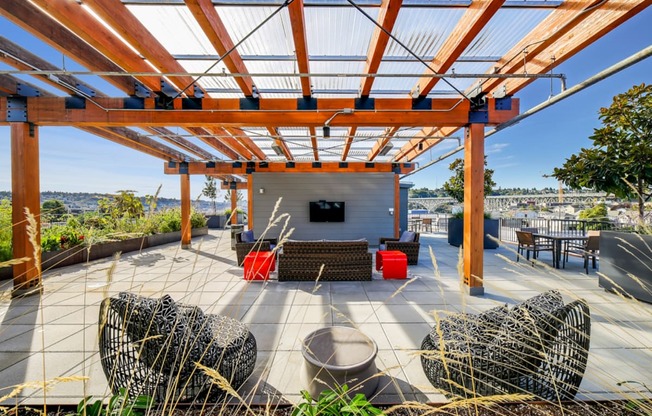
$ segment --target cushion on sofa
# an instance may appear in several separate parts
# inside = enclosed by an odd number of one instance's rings
[[[246,243],[250,243],[255,242],[254,234],[253,230],[249,230],[241,233],[240,240],[241,238],[241,242]]]
[[[404,231],[400,237],[399,240],[399,242],[414,242],[416,235],[416,233],[411,231]]]

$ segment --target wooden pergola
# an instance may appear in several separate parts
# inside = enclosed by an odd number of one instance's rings
[[[464,282],[473,294],[483,293],[483,192],[485,127],[507,122],[519,114],[518,92],[540,77],[559,78],[552,69],[650,5],[652,0],[548,0],[438,0],[427,3],[407,0],[330,1],[220,0],[27,0],[0,2],[0,15],[87,69],[78,72],[62,69],[21,46],[21,35],[14,39],[0,38],[0,60],[16,69],[0,73],[0,123],[11,125],[14,258],[30,257],[30,261],[13,267],[16,293],[40,287],[40,259],[33,254],[26,227],[26,209],[40,219],[39,154],[39,127],[44,126],[72,126],[162,160],[164,173],[179,175],[182,205],[182,246],[190,245],[190,174],[206,174],[220,178],[231,192],[247,187],[251,199],[252,187],[246,185],[248,175],[254,172],[394,172],[396,208],[398,214],[399,175],[413,170],[417,159],[457,131],[464,128],[465,190]],[[87,75],[100,76],[120,91],[112,97],[81,79]],[[25,81],[17,74],[34,76],[57,91],[51,93]],[[396,234],[399,216],[394,214]]]

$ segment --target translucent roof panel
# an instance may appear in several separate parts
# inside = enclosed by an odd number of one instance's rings
[[[471,56],[503,56],[518,42],[551,13],[551,9],[501,8],[480,32],[463,54]]]
[[[358,93],[361,83],[361,77],[341,77],[334,76],[332,77],[311,77],[311,82],[313,86],[316,96],[324,96],[319,94],[324,94],[331,90],[334,93],[345,90],[348,94],[353,94],[358,97]],[[330,62],[324,61],[310,61],[310,65],[311,73],[326,74],[361,74],[364,70],[364,62],[356,61],[334,61]],[[342,97],[341,93],[339,96]]]
[[[128,8],[171,54],[184,54],[211,55],[217,54],[215,50],[188,8],[182,5],[174,6],[167,5],[162,5],[155,7],[144,5],[127,5]]]
[[[221,74],[229,74],[229,72],[221,61],[207,73],[210,74],[215,74],[219,76],[204,76],[199,79],[198,84],[203,88],[209,90],[241,91],[233,77],[229,76],[224,76]],[[179,62],[189,73],[205,73],[213,64],[211,61],[194,61],[180,60]],[[215,97],[220,97],[225,98],[225,95],[218,95],[221,93],[215,93]],[[238,96],[236,92],[236,96],[243,97],[241,92]],[[197,79],[199,77],[196,76],[193,78]]]
[[[453,29],[465,11],[463,8],[439,8],[435,9],[421,8],[404,8],[399,13],[392,34],[410,50],[418,56],[434,56]],[[408,51],[391,38],[385,52],[386,56],[412,56]]]
[[[375,25],[353,7],[317,7],[305,9],[305,24],[308,49],[311,55],[331,55],[335,56],[366,55]],[[377,19],[378,8],[365,8],[365,10],[372,18]]]
[[[292,34],[292,29],[287,8],[284,8],[256,31],[236,49],[242,55],[294,55],[294,48]],[[216,9],[229,33],[234,44],[239,42],[276,11],[278,7],[264,7],[260,6],[250,7],[218,6]]]
[[[419,77],[426,69],[422,63],[418,62],[382,62],[379,67],[378,74],[399,74],[401,75],[414,74],[416,77],[376,77],[372,86],[372,94],[376,91],[394,91],[408,93],[415,86],[419,79]]]
[[[267,77],[252,77],[253,81],[259,91],[266,90],[275,90],[281,93],[286,92],[295,91],[294,96],[297,97],[301,96],[300,77]],[[246,66],[250,73],[288,74],[297,73],[296,61],[249,61]]]

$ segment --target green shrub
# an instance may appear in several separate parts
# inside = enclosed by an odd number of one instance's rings
[[[191,213],[191,224],[192,228],[199,228],[206,227],[207,223],[206,217],[202,214],[193,210]]]
[[[325,390],[321,392],[317,400],[313,399],[308,391],[300,391],[305,402],[296,405],[291,416],[351,416],[358,415],[362,416],[381,415],[382,411],[371,404],[363,394],[357,394],[352,400],[347,393],[348,387],[346,384],[334,390]]]
[[[142,416],[146,415],[154,404],[154,400],[151,396],[140,395],[134,398],[129,396],[125,388],[120,388],[119,393],[111,397],[105,408],[101,400],[97,400],[91,403],[92,395],[85,398],[77,405],[77,416]]]
[[[0,261],[6,261],[12,258],[12,212],[11,201],[5,199],[0,202]]]

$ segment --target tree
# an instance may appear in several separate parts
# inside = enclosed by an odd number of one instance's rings
[[[449,169],[455,173],[448,181],[443,184],[443,188],[448,195],[460,203],[463,203],[464,199],[464,161],[462,158],[458,158],[449,165]],[[494,171],[491,169],[484,169],[484,192],[485,196],[491,194],[493,188],[496,184],[492,179]],[[484,165],[487,166],[487,159],[485,155],[484,161]]]
[[[61,221],[63,216],[67,214],[67,210],[63,202],[55,199],[56,200],[48,200],[43,202],[42,207],[42,214],[46,220],[50,222]]]
[[[112,196],[114,200],[110,200],[107,198],[103,198],[98,201],[98,207],[101,213],[105,213],[115,219],[122,218],[136,218],[144,216],[144,208],[140,199],[135,197],[134,191],[128,190],[119,190],[117,194]]]
[[[217,186],[216,185],[216,181],[214,177],[207,175],[204,177],[206,178],[204,186],[201,193],[212,201],[213,209],[213,215],[216,215],[216,201],[218,194]]]
[[[593,148],[582,148],[579,153],[569,157],[561,168],[555,168],[551,175],[573,189],[589,188],[613,194],[624,199],[634,198],[638,200],[639,219],[642,223],[644,216],[644,205],[652,196],[652,85],[641,84],[633,87],[626,92],[615,96],[610,107],[600,109],[599,117],[604,127],[594,129],[594,133],[590,138],[593,142]]]
[[[584,219],[593,220],[604,221],[608,220],[608,212],[605,204],[603,203],[599,204],[581,211],[578,216],[579,219]]]

